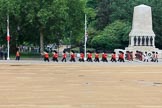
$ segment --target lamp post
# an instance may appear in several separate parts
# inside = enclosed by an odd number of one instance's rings
[[[70,53],[71,51],[71,45],[72,47],[71,42],[72,31],[70,31]]]
[[[10,40],[9,27],[9,15],[7,15],[7,60],[10,60],[10,56],[9,58],[10,54],[9,56],[10,50],[10,44],[9,46]]]

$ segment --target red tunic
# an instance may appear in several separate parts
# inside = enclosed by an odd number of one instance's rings
[[[112,58],[115,59],[116,59],[116,54],[112,54]]]
[[[82,59],[84,59],[84,54],[82,52],[80,55],[81,60]]]
[[[88,58],[92,58],[92,53],[89,53],[88,56]]]
[[[130,53],[128,53],[127,56],[128,56],[128,60],[132,59],[131,58]]]
[[[104,52],[103,58],[107,59],[105,58],[107,58],[107,54],[105,53]]]
[[[49,54],[47,53],[45,53],[44,56],[45,58],[49,58]]]
[[[63,53],[63,58],[66,58],[66,53]]]
[[[20,55],[20,54],[17,50],[16,55],[18,58]]]
[[[58,58],[58,54],[56,53],[54,54],[53,55],[54,58]]]
[[[75,54],[71,54],[71,58],[75,59],[73,58],[75,58]]]
[[[95,55],[95,58],[99,58],[99,54],[97,52]]]
[[[120,53],[122,54],[119,54],[119,58],[122,59],[124,59],[124,54]]]

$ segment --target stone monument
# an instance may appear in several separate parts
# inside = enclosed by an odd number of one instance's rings
[[[153,32],[152,25],[152,14],[151,7],[149,6],[143,5],[144,4],[134,7],[133,21],[132,25],[132,29],[129,35],[129,46],[126,48],[124,49],[127,51],[132,51],[134,52],[138,50],[138,51],[147,52],[145,51],[150,52],[152,52],[153,51],[161,53],[161,52],[162,51],[157,48],[155,48],[155,33]]]

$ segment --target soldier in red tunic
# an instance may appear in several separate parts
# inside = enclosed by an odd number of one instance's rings
[[[102,55],[102,61],[104,62],[108,62],[107,57],[107,55],[105,51]]]
[[[114,62],[114,61],[117,62],[116,59],[116,53],[114,51],[112,54],[111,61]]]
[[[92,54],[89,50],[88,52],[87,62],[88,61],[89,62],[93,62],[92,59]]]
[[[73,51],[72,50],[71,55],[70,62],[75,62],[75,52]]]
[[[82,62],[84,62],[84,53],[82,52],[81,51],[79,61]]]
[[[96,62],[100,62],[99,59],[99,53],[97,51],[95,54],[95,57],[94,61]]]
[[[57,51],[54,51],[53,55],[53,59],[52,59],[55,63],[55,61],[58,62],[58,55]]]
[[[62,58],[62,60],[60,61],[64,62],[65,61],[66,63],[66,58],[67,56],[65,51],[63,51]]]
[[[47,60],[49,63],[49,54],[46,52],[44,52],[43,56],[44,54],[44,59],[45,63]]]
[[[16,60],[18,60],[19,62],[20,58],[20,52],[18,50],[16,53]]]
[[[118,61],[122,62],[126,62],[124,60],[124,52],[120,51],[119,53],[119,57]]]

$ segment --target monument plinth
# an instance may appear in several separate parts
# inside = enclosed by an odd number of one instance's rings
[[[124,50],[132,51],[134,52],[138,50],[139,51],[146,52],[150,52],[155,51],[160,53],[160,50],[157,48],[155,48],[155,33],[153,32],[152,23],[152,14],[151,7],[149,6],[143,5],[144,4],[134,7],[134,12],[133,16],[132,29],[129,35],[129,46]]]

